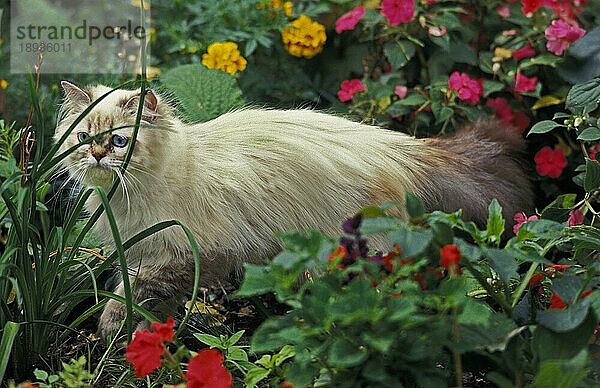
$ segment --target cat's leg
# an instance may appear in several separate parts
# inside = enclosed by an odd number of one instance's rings
[[[168,302],[172,302],[182,297],[191,290],[193,286],[194,266],[187,263],[176,263],[160,267],[142,267],[137,276],[129,276],[133,295],[133,302],[151,311],[158,306]],[[99,320],[98,331],[101,337],[106,338],[115,334],[118,330],[126,315],[126,305],[111,298],[106,305]],[[140,328],[144,326],[145,322],[140,314],[134,313],[132,318],[134,326]],[[122,280],[114,293],[124,297],[124,286]],[[171,308],[176,304],[170,303]]]

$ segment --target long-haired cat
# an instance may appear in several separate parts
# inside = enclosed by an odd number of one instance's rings
[[[178,219],[194,233],[203,255],[201,282],[205,283],[240,273],[243,262],[256,262],[273,256],[280,247],[273,233],[279,231],[317,229],[332,235],[338,234],[341,222],[365,206],[390,200],[403,201],[406,192],[413,192],[424,201],[428,209],[456,210],[462,208],[466,217],[483,224],[490,200],[497,198],[508,216],[531,206],[531,189],[518,158],[523,146],[522,141],[511,129],[495,122],[481,122],[465,128],[452,137],[436,139],[416,139],[404,134],[309,110],[279,110],[245,109],[231,112],[204,123],[189,125],[178,118],[173,107],[158,94],[147,91],[141,125],[130,163],[111,202],[121,235],[125,239],[161,221]],[[110,186],[126,154],[140,98],[140,90],[116,90],[97,104],[75,128],[62,146],[64,150],[112,128],[118,128],[78,148],[64,162],[73,178],[89,186]],[[163,301],[191,291],[194,270],[188,240],[179,228],[169,228],[139,243],[126,252],[131,269],[139,269],[134,293],[136,303],[146,300]],[[59,139],[87,106],[111,89],[103,86],[81,88],[63,81],[65,96],[55,137]],[[99,323],[99,332],[105,336],[115,332],[126,312],[123,305],[111,299],[106,306]],[[110,244],[112,240],[107,218],[102,215],[94,229]],[[93,193],[86,206],[93,212],[101,203]],[[115,292],[123,293],[122,283]]]

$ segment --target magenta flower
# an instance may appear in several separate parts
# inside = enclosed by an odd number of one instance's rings
[[[580,225],[584,223],[584,215],[581,209],[574,209],[569,212],[568,226],[570,227]]]
[[[403,23],[410,22],[414,16],[414,0],[383,0],[381,3],[381,12],[386,18],[390,26],[394,26]]]
[[[538,81],[538,77],[527,77],[521,73],[517,73],[514,82],[514,92],[521,93],[533,91],[536,89]]]
[[[346,102],[352,100],[353,96],[357,93],[365,90],[366,86],[358,79],[354,79],[350,80],[344,80],[341,84],[340,89],[337,93],[338,97],[341,102]]]
[[[519,60],[530,57],[535,56],[536,52],[534,48],[532,47],[530,43],[527,43],[526,45],[512,52],[512,58],[518,61]]]
[[[475,79],[470,78],[468,74],[455,71],[450,76],[448,83],[449,88],[457,92],[459,99],[466,101],[472,104],[476,104],[480,99],[483,94],[483,89],[479,81]]]
[[[523,224],[529,221],[538,220],[538,216],[537,215],[533,215],[528,217],[524,212],[519,212],[514,215],[513,220],[515,221],[515,225],[513,227],[513,233],[516,235]]]
[[[562,19],[553,20],[551,24],[545,31],[545,35],[547,39],[546,47],[548,50],[556,55],[562,55],[569,46],[583,36],[586,31],[576,25],[570,25]]]
[[[343,31],[349,30],[353,30],[364,15],[365,13],[365,6],[359,6],[338,18],[336,22],[336,28],[335,26],[336,33],[340,34]]]

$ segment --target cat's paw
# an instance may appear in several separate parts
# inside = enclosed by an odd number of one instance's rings
[[[104,339],[112,338],[116,335],[122,335],[126,333],[119,332],[121,328],[126,315],[126,309],[125,305],[114,300],[109,300],[106,305],[101,315],[99,320],[97,334]]]

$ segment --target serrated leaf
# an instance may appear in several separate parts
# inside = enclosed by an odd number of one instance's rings
[[[403,41],[393,42],[394,41],[389,42],[384,45],[384,53],[389,62],[393,69],[393,70],[397,70],[405,66],[415,54],[416,50],[415,45],[411,42],[407,40],[401,40]]]
[[[587,192],[591,192],[599,188],[600,188],[600,162],[587,159],[586,162],[586,169],[584,181],[584,188]]]
[[[600,139],[600,129],[596,127],[592,127],[584,129],[577,138],[578,140],[589,141],[595,141],[599,139]]]
[[[423,252],[430,242],[432,238],[432,234],[430,230],[412,230],[405,228],[404,228],[390,232],[388,235],[389,240],[393,243],[397,244],[402,250],[404,257],[413,257]]]
[[[487,233],[487,238],[492,242],[499,242],[503,233],[504,233],[505,221],[502,214],[502,208],[497,200],[494,198],[491,202],[488,208]]]
[[[566,103],[566,107],[569,109],[574,109],[587,107],[589,112],[593,106],[598,104],[600,100],[600,78],[596,78],[584,83],[578,84],[572,87],[567,96]]]
[[[195,64],[189,64],[176,67],[165,73],[161,78],[161,84],[164,89],[173,95],[180,105],[180,112],[191,122],[205,122],[229,111],[244,106],[244,98],[235,78],[227,73],[220,70],[209,69],[201,65]]]
[[[527,135],[528,136],[532,134],[541,134],[549,132],[555,128],[558,127],[565,126],[560,124],[559,124],[551,120],[544,120],[535,124],[530,130]]]

